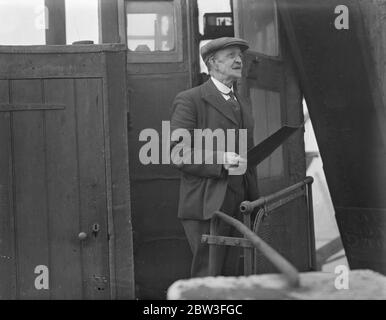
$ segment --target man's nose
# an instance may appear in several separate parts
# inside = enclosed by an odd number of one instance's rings
[[[242,63],[242,59],[240,55],[236,56],[236,57],[235,61],[241,64]]]

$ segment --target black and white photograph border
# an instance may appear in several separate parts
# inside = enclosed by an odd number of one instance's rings
[[[141,314],[177,316],[179,309],[161,309],[162,302],[197,300],[386,300],[386,61],[386,0],[0,0],[0,300],[115,300],[160,301],[144,307]],[[242,314],[237,304],[211,304],[189,307],[193,315]]]

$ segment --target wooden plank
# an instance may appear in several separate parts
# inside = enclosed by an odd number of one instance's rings
[[[45,5],[48,11],[49,15],[48,24],[49,22],[48,28],[46,28],[46,44],[51,45],[57,45],[66,44],[66,30],[65,7],[65,0],[45,0]]]
[[[73,79],[53,79],[44,81],[45,103],[66,104],[66,110],[46,112],[47,171],[48,207],[50,218],[50,246],[51,264],[50,268],[51,274],[51,298],[56,299],[82,299],[82,284],[81,251],[80,242],[78,238],[80,218],[79,205],[78,164],[77,160],[76,125],[74,87]]]
[[[220,236],[206,235],[202,235],[202,242],[208,243],[209,245],[213,244],[217,245],[236,246],[246,248],[254,248],[253,244],[248,240],[244,238],[230,237]]]
[[[80,200],[81,222],[81,230],[88,233],[90,236],[83,244],[82,250],[84,295],[83,298],[88,299],[104,299],[110,297],[109,279],[107,217],[107,210],[104,143],[103,101],[102,90],[102,81],[95,79],[76,79],[75,84],[76,107],[78,146],[79,168]],[[100,231],[94,235],[91,232],[92,225],[96,223],[100,224]]]
[[[301,271],[308,271],[312,270],[312,256],[314,252],[312,238],[314,237],[313,228],[313,222],[309,218],[306,202],[301,197],[279,210],[290,210],[293,215],[285,215],[285,223],[292,232],[288,237],[288,251],[295,266]],[[280,30],[281,48],[283,63],[281,82],[283,89],[281,97],[282,101],[282,123],[294,125],[298,125],[304,122],[302,99],[302,93],[300,89],[298,75],[296,71],[292,55],[290,53],[288,40],[282,27]],[[284,172],[288,185],[296,183],[304,179],[306,172],[304,144],[304,131],[299,129],[283,146],[284,166],[285,164]],[[296,233],[296,237],[292,236]]]
[[[99,43],[115,43],[124,42],[126,39],[120,39],[119,33],[118,18],[118,0],[98,0],[99,2]]]
[[[283,65],[283,84],[285,89],[283,93],[282,114],[282,123],[298,126],[299,124],[304,123],[303,106],[303,96],[299,84],[299,80],[294,61],[292,56],[290,53],[288,40],[285,35],[284,30],[281,30],[282,35],[281,48],[285,61]],[[289,177],[290,185],[297,182],[304,178],[306,171],[306,161],[304,141],[304,128],[293,135],[284,145],[284,156],[286,160],[285,163],[285,172]]]
[[[144,143],[139,141],[138,137],[141,131],[146,128],[153,128],[161,134],[162,129],[161,122],[170,120],[170,108],[176,95],[187,88],[188,84],[188,79],[186,74],[180,74],[162,75],[158,74],[150,76],[146,75],[134,76],[128,78],[128,83],[131,89],[129,98],[130,102],[130,114],[132,129],[129,134],[130,153],[129,153],[131,172],[131,181],[141,178],[152,178],[163,175],[163,176],[179,178],[179,172],[170,166],[149,165],[145,166],[140,163],[138,157],[138,153]],[[173,196],[170,201],[176,201]],[[139,210],[135,212],[140,212],[143,210]]]
[[[99,77],[102,75],[103,69],[100,60],[100,54],[96,53],[78,53],[68,54],[58,51],[57,52],[47,53],[36,53],[25,51],[27,52],[21,54],[13,53],[0,54],[0,79],[50,78]]]
[[[117,287],[116,284],[115,247],[115,243],[114,220],[113,216],[112,181],[111,142],[114,138],[110,136],[111,132],[110,125],[110,110],[112,107],[109,103],[110,98],[108,90],[108,87],[115,86],[120,87],[125,85],[125,78],[121,79],[124,80],[119,84],[113,83],[114,75],[111,80],[108,77],[107,63],[105,58],[104,63],[106,72],[105,76],[107,80],[103,82],[102,92],[103,98],[103,117],[105,156],[106,201],[106,205],[108,241],[108,245],[109,257],[108,255],[109,271],[110,299],[115,300],[116,298],[116,291]],[[114,110],[115,112],[119,108],[126,112],[127,108],[121,100],[121,104],[115,106]],[[120,65],[121,70],[125,65],[125,63]],[[119,124],[112,123],[112,128]],[[125,118],[125,114],[122,114],[121,120]],[[119,91],[117,91],[118,95],[117,99],[119,99]],[[114,69],[110,71],[114,73]],[[124,156],[121,160],[125,160]],[[123,132],[127,132],[125,129]]]
[[[13,196],[12,165],[11,117],[10,113],[0,113],[0,145],[2,148],[0,155],[0,284],[0,299],[12,299],[16,298],[16,260],[14,244]],[[0,81],[0,102],[9,102],[9,82],[5,80]]]
[[[120,53],[110,53],[106,54],[106,69],[108,82],[104,82],[105,86],[104,91],[108,100],[105,104],[105,119],[109,121],[111,164],[111,183],[114,187],[112,191],[112,203],[113,209],[112,226],[109,224],[111,246],[115,268],[114,273],[115,280],[111,279],[116,287],[115,292],[117,299],[135,299],[133,243],[131,218],[128,152],[127,119],[128,102],[126,76],[126,54],[122,52]]]
[[[244,259],[244,275],[248,275],[252,274],[253,264],[253,250],[250,250],[246,248],[243,249]],[[243,218],[243,222],[246,227],[250,229],[252,229],[251,226],[251,216],[248,212],[248,214],[243,213],[245,214],[242,214]],[[245,238],[246,238],[245,234],[244,237]]]
[[[127,48],[126,43],[126,14],[125,10],[126,2],[125,0],[117,0],[118,4],[118,27],[119,39],[119,43],[123,43],[125,47],[126,48]]]
[[[245,68],[247,72],[246,78],[255,82],[258,87],[270,90],[280,91],[280,83],[282,75],[282,62],[277,58],[268,58],[262,54],[256,53],[245,53]]]
[[[134,234],[134,265],[136,292],[136,298],[159,299],[164,297],[164,290],[170,286],[176,280],[190,277],[191,257],[191,251],[182,226],[176,214],[177,210],[178,201],[177,197],[179,189],[178,181],[170,180],[137,181],[133,183],[131,179],[132,184],[130,189],[131,195],[132,219]]]
[[[136,236],[134,242],[136,294],[138,298],[165,298],[165,289],[178,279],[189,277],[191,252],[182,227],[176,216],[178,199],[178,171],[169,166],[144,166],[139,163],[138,156],[138,150],[142,147],[143,143],[138,142],[138,133],[145,128],[153,128],[161,132],[161,120],[170,120],[170,107],[177,93],[189,88],[191,83],[191,75],[189,75],[188,48],[187,25],[187,16],[189,12],[185,1],[180,1],[182,15],[180,33],[182,47],[177,49],[176,59],[168,60],[174,56],[167,53],[163,55],[167,63],[130,63],[135,59],[160,62],[158,54],[154,59],[148,56],[144,58],[132,53],[127,65],[128,78],[127,82],[130,87],[130,115],[132,127],[129,134],[129,160],[130,168],[132,219]],[[159,240],[153,241],[148,239],[159,239],[166,236],[172,237],[172,240]],[[184,53],[181,60],[178,58],[180,52]],[[179,236],[184,240],[176,240]]]
[[[265,95],[267,117],[268,129],[268,134],[270,135],[282,127],[282,123],[281,108],[280,93],[275,92],[271,91],[266,91]],[[283,148],[282,146],[275,150],[269,158],[269,176],[271,177],[280,176],[284,174]]]
[[[45,137],[45,117],[43,112],[37,111],[28,111],[13,114],[13,121],[14,160],[15,174],[15,198],[18,263],[18,298],[25,299],[46,299],[50,297],[49,290],[44,289],[36,290],[35,285],[35,279],[38,275],[34,273],[36,267],[42,265],[49,268],[48,229],[46,176]],[[17,103],[42,103],[42,89],[40,80],[17,80],[11,82],[12,102]]]
[[[254,87],[251,87],[250,92],[250,96],[252,104],[252,113],[254,120],[254,140],[255,144],[259,143],[269,136],[269,129],[267,119],[267,112],[266,99],[266,92],[262,89]],[[263,178],[269,177],[269,158],[259,164],[258,169],[258,177]]]
[[[126,47],[125,44],[115,43],[110,43],[106,44],[94,44],[92,45],[88,44],[86,45],[78,44],[74,46],[72,45],[38,45],[8,46],[0,45],[0,54],[17,54],[15,53],[24,54],[47,54],[45,53],[53,54],[58,53],[63,54],[86,53],[114,52],[119,51],[125,51]]]
[[[309,267],[310,271],[315,271],[317,266],[316,253],[315,239],[314,220],[313,202],[312,187],[312,181],[311,183],[307,185],[307,208],[308,236],[308,240],[309,262]]]
[[[13,104],[5,103],[7,104],[0,103],[0,112],[9,112],[22,111],[43,110],[58,110],[65,109],[65,105],[61,104],[44,104],[46,103],[40,104],[36,103],[32,104],[27,104],[29,103],[23,104]]]

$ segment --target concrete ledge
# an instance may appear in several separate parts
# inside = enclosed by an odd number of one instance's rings
[[[335,282],[339,274],[320,272],[314,272],[300,273],[301,286],[298,288],[289,288],[280,274],[274,274],[254,275],[246,277],[214,277],[198,278],[186,280],[180,280],[172,284],[168,290],[167,297],[168,300],[242,300],[275,300],[279,299],[300,300],[370,300],[375,299],[386,300],[386,277],[378,273],[368,270],[354,270],[349,272],[348,277],[349,289],[342,289],[338,290],[335,286]]]

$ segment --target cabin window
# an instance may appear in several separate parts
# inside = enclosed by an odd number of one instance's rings
[[[6,0],[0,0],[0,45],[45,45],[45,33],[47,25],[47,21],[48,13],[43,0],[30,0],[26,1]]]
[[[270,56],[279,56],[279,50],[278,27],[278,22],[276,2],[271,0],[245,0],[242,2],[237,2],[237,6],[240,11],[239,21],[236,24],[245,38],[249,42],[250,50]]]
[[[174,4],[173,1],[128,1],[126,5],[127,29],[127,45],[129,50],[137,52],[162,52],[175,51],[176,47],[175,26]]]
[[[65,5],[66,13],[65,11],[66,25],[66,40],[67,44],[71,44],[76,41],[93,41],[93,43],[98,44],[99,42],[98,0],[66,0]]]
[[[257,144],[261,142],[270,135],[279,130],[282,126],[280,99],[280,93],[278,92],[266,90],[254,87],[250,88],[250,96],[252,104],[252,111],[254,122],[254,143]],[[283,148],[280,146],[272,155],[257,166],[257,169],[259,178],[278,177],[284,175],[284,169]]]

